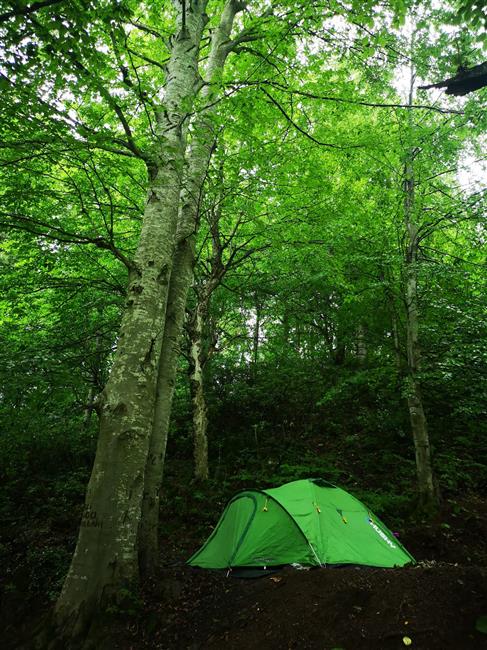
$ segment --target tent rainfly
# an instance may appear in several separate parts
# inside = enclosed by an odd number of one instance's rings
[[[246,490],[236,494],[228,503],[219,521],[207,541],[188,561],[190,565],[210,569],[225,569],[235,567],[269,567],[297,563],[310,566],[339,565],[351,564],[378,567],[394,567],[414,563],[414,559],[377,517],[372,514],[363,503],[345,491],[321,479],[305,479],[291,482],[277,488],[265,490]]]

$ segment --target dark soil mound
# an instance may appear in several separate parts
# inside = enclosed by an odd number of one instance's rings
[[[172,586],[172,597],[166,606],[170,611],[170,622],[144,642],[151,648],[258,650],[318,649],[390,649],[406,647],[403,638],[410,637],[412,647],[427,650],[454,650],[487,648],[487,637],[474,629],[477,618],[487,612],[487,569],[432,564],[394,570],[356,568],[296,570],[288,569],[272,576],[254,580],[231,579],[224,576],[183,569],[179,576],[174,575],[165,583]],[[180,594],[175,599],[175,585],[179,585]]]
[[[208,530],[197,529],[193,520],[183,521],[161,543],[166,563],[154,581],[143,584],[143,594],[133,594],[121,609],[102,617],[107,629],[95,650],[313,650],[382,650],[406,648],[428,650],[480,650],[487,647],[487,636],[475,630],[477,618],[487,615],[487,501],[471,498],[455,511],[445,511],[437,522],[407,528],[400,538],[419,561],[418,566],[400,569],[332,568],[297,570],[289,568],[259,579],[241,579],[226,577],[225,573],[191,569],[184,562],[205,538]],[[1,648],[29,650],[33,630],[50,605],[33,594],[28,597],[29,576],[21,562],[15,570],[15,556],[10,556],[9,582],[16,590],[4,589],[0,622]]]

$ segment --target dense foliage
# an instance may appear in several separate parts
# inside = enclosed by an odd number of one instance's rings
[[[212,145],[198,206],[194,279],[187,303],[171,418],[161,531],[167,534],[179,521],[179,510],[192,512],[182,485],[192,474],[194,440],[208,439],[208,459],[196,451],[197,463],[206,465],[195,497],[215,508],[194,520],[205,529],[224,500],[237,486],[273,484],[317,474],[355,489],[371,506],[401,524],[416,508],[416,462],[411,430],[411,392],[420,388],[431,448],[436,494],[443,504],[487,489],[487,275],[485,201],[485,88],[460,99],[416,88],[485,58],[479,3],[349,2],[254,2],[236,19],[239,35],[224,67],[187,109],[187,148],[197,150],[199,131],[212,131]],[[2,548],[10,567],[6,587],[14,593],[21,582],[56,599],[68,565],[98,436],[98,397],[110,376],[139,239],[150,178],[157,160],[157,127],[179,11],[187,3],[79,2],[0,3],[0,85],[4,99],[0,108],[0,514],[8,529]],[[224,3],[214,0],[207,9],[214,32]],[[199,48],[202,70],[212,49],[209,37]],[[38,547],[27,540],[32,526],[40,540]]]

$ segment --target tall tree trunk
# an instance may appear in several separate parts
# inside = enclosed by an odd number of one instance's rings
[[[129,277],[127,300],[120,330],[116,354],[109,378],[99,402],[100,426],[98,446],[89,485],[77,544],[68,574],[54,612],[55,623],[61,636],[72,637],[85,634],[94,616],[119,595],[122,588],[137,583],[139,573],[138,562],[138,530],[141,516],[146,464],[152,425],[160,347],[173,255],[185,146],[181,125],[193,99],[196,86],[199,45],[206,18],[203,3],[195,5],[195,9],[186,13],[185,26],[179,21],[180,32],[174,41],[168,68],[164,110],[158,115],[157,136],[157,157],[150,171],[148,195],[139,242]]]
[[[392,287],[394,286],[394,279],[388,267],[381,269],[380,279],[384,289],[387,308],[391,321],[392,344],[396,368],[398,372],[398,378],[400,378],[400,374],[402,367],[402,363],[400,343],[400,339],[398,313],[396,302],[396,294]]]
[[[392,320],[392,328],[393,342],[394,356],[397,370],[400,371],[402,367],[402,362],[399,335],[398,321],[396,313],[393,313],[391,318]]]
[[[189,375],[193,412],[194,477],[198,480],[205,480],[209,477],[207,428],[208,424],[204,379],[204,371],[209,358],[215,349],[216,341],[214,330],[208,319],[213,292],[218,287],[228,268],[223,262],[223,247],[219,229],[223,196],[220,196],[210,224],[212,235],[212,252],[210,264],[211,269],[210,273],[195,289],[197,303],[188,322],[189,348]],[[223,173],[220,181],[223,186]]]
[[[158,532],[160,493],[173,397],[176,379],[178,360],[180,353],[180,342],[184,319],[188,292],[193,279],[193,270],[195,238],[193,236],[179,242],[175,256],[170,286],[161,354],[159,364],[152,433],[146,468],[142,516],[139,532],[139,558],[141,571],[148,575],[157,565],[159,553]]]
[[[230,37],[236,14],[243,9],[246,3],[228,0],[223,10],[218,27],[213,31],[211,48],[206,73],[206,83],[201,94],[203,105],[193,124],[192,138],[184,184],[181,193],[178,226],[178,244],[169,293],[167,332],[162,339],[162,349],[159,366],[153,424],[145,476],[143,515],[140,532],[140,559],[145,572],[153,572],[159,554],[158,531],[160,493],[179,348],[178,344],[184,320],[186,298],[193,279],[193,269],[195,258],[195,238],[198,227],[201,193],[215,142],[215,128],[212,117],[216,107],[214,101],[219,91],[219,82],[227,57],[233,46]]]
[[[261,318],[261,306],[258,298],[256,298],[255,309],[255,318],[253,330],[253,342],[252,351],[253,373],[255,374],[257,366],[258,361],[259,349],[260,336]]]
[[[207,429],[208,423],[204,376],[205,367],[210,356],[215,351],[216,339],[213,324],[209,317],[210,305],[214,291],[219,285],[228,269],[223,260],[224,245],[220,233],[220,224],[224,192],[223,164],[221,163],[219,173],[220,190],[215,206],[207,212],[211,235],[211,258],[209,262],[210,272],[201,279],[194,288],[197,299],[197,303],[190,316],[188,325],[189,345],[189,379],[193,411],[193,429],[194,475],[196,480],[207,480],[209,475],[208,446]],[[236,232],[237,226],[233,231],[234,236]],[[228,263],[231,265],[232,257]]]
[[[420,508],[427,510],[434,508],[438,502],[431,459],[431,452],[426,418],[424,410],[418,374],[421,362],[421,352],[419,344],[419,323],[417,281],[419,245],[418,229],[415,212],[415,186],[412,143],[410,141],[404,167],[404,220],[407,238],[405,261],[405,292],[407,347],[407,374],[408,390],[407,397],[411,426],[415,449],[419,499]],[[411,76],[409,98],[409,106],[413,103],[415,73],[411,69]],[[412,116],[410,108],[408,113],[410,137],[412,133]]]
[[[205,356],[203,339],[204,335],[203,328],[206,309],[206,305],[200,303],[196,308],[193,321],[190,326],[190,384],[193,412],[194,462],[194,475],[197,480],[207,480],[209,475],[208,462],[208,451],[207,428],[208,421],[204,385],[204,376]]]
[[[90,383],[87,396],[86,401],[85,407],[83,411],[83,429],[87,430],[90,428],[92,413],[94,409],[95,405],[95,398],[96,392],[94,383]]]
[[[102,378],[103,372],[103,361],[101,352],[102,342],[100,334],[97,334],[95,338],[95,346],[91,371],[90,383],[83,413],[83,427],[86,431],[90,428],[93,412],[96,408],[96,393],[101,391],[103,387],[103,382]]]

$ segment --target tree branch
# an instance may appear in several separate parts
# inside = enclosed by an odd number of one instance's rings
[[[245,82],[241,83],[237,81],[226,85],[232,88],[246,86],[254,86],[267,85],[292,95],[296,95],[312,99],[357,105],[378,108],[388,108],[413,109],[430,110],[444,114],[464,115],[463,111],[442,108],[429,105],[415,104],[411,105],[407,104],[391,103],[368,102],[359,100],[348,99],[340,97],[321,95],[289,88],[282,84],[268,80],[262,80],[254,82]]]
[[[4,218],[15,220],[0,222],[0,226],[15,230],[29,232],[32,234],[62,243],[81,244],[90,244],[102,249],[108,250],[131,271],[134,267],[133,262],[114,245],[113,241],[108,241],[101,237],[89,237],[70,232],[52,224],[26,216],[17,214],[1,212],[0,216]]]
[[[335,144],[327,143],[321,141],[316,138],[300,127],[286,112],[283,107],[279,104],[275,98],[270,95],[265,88],[259,88],[270,100],[279,110],[286,119],[295,129],[301,133],[306,137],[318,145],[336,149],[341,150],[352,148],[358,148],[363,145],[351,145],[343,146]]]
[[[64,0],[39,0],[31,5],[22,7],[21,3],[17,2],[14,4],[18,5],[13,9],[11,11],[0,14],[0,23],[5,22],[11,18],[19,16],[27,16],[40,10],[47,7],[64,2]]]
[[[64,50],[60,51],[58,48],[58,43],[52,39],[50,34],[41,24],[34,20],[34,23],[42,34],[43,32],[46,38],[50,40],[54,49],[55,47],[60,55],[65,55],[73,65],[87,80],[91,82],[117,116],[127,137],[127,143],[119,139],[119,143],[126,145],[129,150],[137,157],[147,162],[147,158],[136,144],[129,124],[121,108],[112,96],[102,81],[97,75],[92,73],[77,57],[73,50]]]

